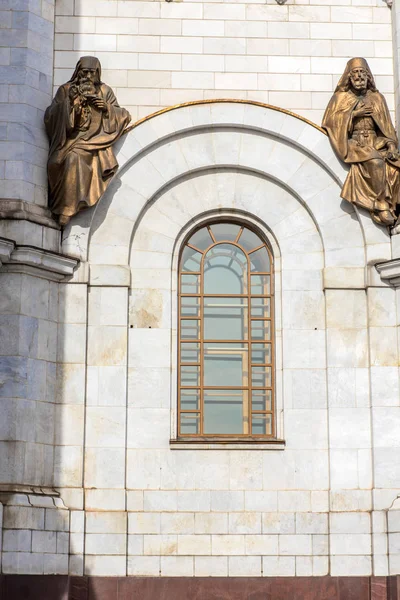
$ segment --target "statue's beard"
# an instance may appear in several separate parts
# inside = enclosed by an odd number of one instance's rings
[[[98,92],[97,88],[94,82],[88,78],[82,77],[78,79],[78,89],[81,95],[84,96],[96,95]]]

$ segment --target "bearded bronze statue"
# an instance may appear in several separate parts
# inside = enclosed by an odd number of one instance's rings
[[[101,64],[95,56],[80,57],[71,80],[59,87],[51,105],[46,110],[44,120],[50,143],[48,162],[49,207],[61,226],[67,224],[71,217],[83,209],[95,205],[107,187],[118,166],[112,147],[122,134],[130,121],[130,116],[127,110],[120,107],[111,88],[101,81]]]
[[[376,223],[387,226],[393,226],[397,219],[397,206],[400,202],[400,162],[397,137],[385,99],[376,89],[374,79],[366,60],[362,58],[354,58],[349,61],[324,114],[322,126],[328,133],[332,146],[339,157],[351,167],[342,189],[341,197],[354,204],[368,210]]]

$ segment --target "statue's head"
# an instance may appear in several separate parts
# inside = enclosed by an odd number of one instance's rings
[[[348,61],[344,72],[338,83],[335,91],[347,91],[350,89],[357,93],[363,93],[368,89],[376,90],[374,79],[366,59],[357,57],[351,59]]]
[[[100,61],[95,57],[89,56],[85,56],[80,58],[77,64],[73,75],[69,82],[87,89],[87,92],[94,92],[101,82],[101,66]]]

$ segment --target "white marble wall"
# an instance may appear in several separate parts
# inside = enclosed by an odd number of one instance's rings
[[[120,176],[94,210],[81,214],[65,231],[64,251],[84,259],[73,279],[60,285],[59,299],[54,483],[70,513],[69,568],[70,574],[175,576],[332,575],[383,575],[396,570],[396,536],[392,540],[394,558],[388,561],[386,514],[397,495],[397,412],[399,405],[396,346],[397,310],[395,291],[379,279],[373,263],[390,258],[390,241],[385,230],[340,201],[340,183],[346,175],[323,132],[290,115],[264,108],[229,103],[188,107],[166,113],[135,128],[119,145]],[[176,273],[179,248],[187,232],[205,219],[239,217],[261,228],[272,246],[276,261],[277,307],[278,426],[287,446],[224,448],[214,445],[178,448],[174,443],[176,404]],[[6,529],[29,529],[22,513],[16,526],[8,518]],[[18,570],[18,557],[9,555],[8,572]]]
[[[0,6],[0,181],[1,190],[0,198],[21,200],[39,205],[43,207],[47,207],[47,184],[46,167],[48,146],[43,124],[44,111],[51,101],[53,72],[54,36],[54,0],[4,0]]]
[[[129,109],[135,121],[164,107],[188,101],[218,98],[250,99],[289,109],[318,123],[348,58],[355,56],[364,56],[377,76],[378,89],[386,95],[390,108],[394,109],[393,53],[390,9],[383,0],[296,0],[278,5],[275,0],[223,1],[218,0],[173,2],[110,0],[57,0],[56,5],[55,36],[55,85],[67,81],[80,54],[96,54],[103,64],[104,80],[115,89],[120,103]]]

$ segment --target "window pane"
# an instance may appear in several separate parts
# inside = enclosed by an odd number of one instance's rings
[[[252,354],[251,361],[252,363],[267,364],[271,364],[272,355],[271,344],[252,344]]]
[[[268,295],[271,293],[270,280],[270,275],[255,275],[251,274],[251,295]]]
[[[184,249],[181,262],[181,271],[200,271],[200,267],[201,259],[203,255],[200,253],[186,246]]]
[[[200,308],[200,297],[181,297],[181,316],[187,316],[198,317]]]
[[[227,223],[221,223],[217,224],[211,225],[211,229],[216,241],[225,241],[223,240],[235,241],[238,235],[240,229],[239,225]]]
[[[189,319],[185,320],[181,319],[181,339],[199,339],[200,333],[200,320],[193,320]]]
[[[252,420],[252,435],[272,435],[272,415],[253,415]]]
[[[181,413],[180,433],[183,435],[185,434],[189,435],[197,434],[200,432],[199,421],[199,415],[191,413]]]
[[[253,320],[251,323],[251,336],[253,340],[271,340],[271,321],[264,321],[260,320],[256,321]]]
[[[181,411],[190,410],[199,410],[200,402],[200,390],[181,390]]]
[[[270,318],[271,316],[271,298],[251,298],[251,317]]]
[[[181,294],[198,294],[200,291],[200,275],[185,274],[181,274]]]
[[[238,340],[247,339],[247,315],[248,311],[246,298],[214,298],[204,298],[204,339]]]
[[[189,240],[188,243],[194,246],[200,250],[205,250],[214,243],[210,235],[207,227],[204,227],[193,234]]]
[[[252,367],[252,387],[271,387],[272,383],[272,374],[271,367]]]
[[[204,434],[243,434],[243,429],[244,401],[247,401],[247,394],[239,390],[204,390]]]
[[[204,386],[248,386],[248,355],[247,344],[204,344]]]
[[[204,293],[209,294],[238,294],[247,293],[247,257],[240,249],[231,244],[219,244],[208,251],[204,260]]]
[[[251,271],[257,271],[264,272],[262,271],[270,272],[270,261],[268,252],[265,247],[263,247],[253,253],[249,255],[251,266]]]
[[[252,411],[272,411],[272,390],[252,390]]]
[[[246,251],[250,251],[256,247],[260,246],[263,243],[259,236],[250,230],[245,227],[242,233],[238,241],[238,242]]]
[[[181,363],[196,363],[200,362],[200,344],[196,343],[181,343]]]
[[[200,366],[181,366],[180,373],[181,371],[181,386],[200,386]]]

